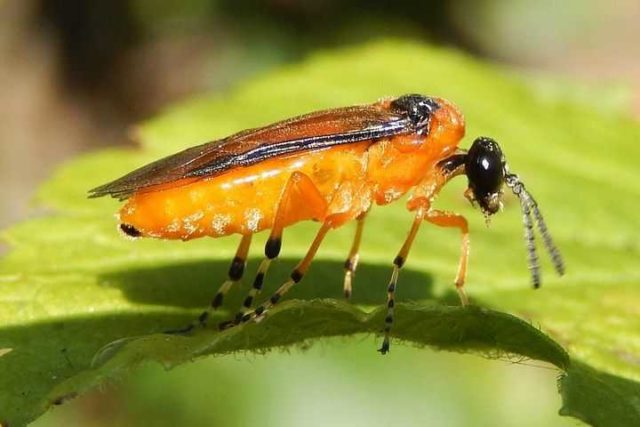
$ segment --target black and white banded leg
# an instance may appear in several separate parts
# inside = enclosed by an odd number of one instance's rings
[[[412,245],[419,229],[424,219],[426,212],[426,208],[422,207],[416,211],[416,215],[414,221],[407,237],[404,243],[393,262],[393,269],[390,281],[387,290],[387,315],[385,318],[384,336],[382,346],[378,351],[384,355],[389,351],[390,343],[390,332],[392,328],[394,320],[395,294],[399,273],[405,263]]]
[[[265,245],[265,256],[259,265],[258,270],[253,281],[251,289],[243,301],[242,308],[236,315],[234,321],[235,323],[239,323],[245,314],[251,311],[255,300],[262,290],[267,272],[271,264],[279,255],[282,243],[282,235],[279,233],[274,235],[273,233],[269,237]]]
[[[260,305],[252,312],[245,313],[241,319],[243,323],[253,319],[259,318],[268,310],[280,301],[280,300],[293,286],[301,281],[308,269],[320,245],[331,227],[330,223],[324,223],[318,232],[307,252],[305,256],[294,269],[291,274],[289,279],[277,289],[275,293],[264,303]]]
[[[198,316],[197,320],[193,322],[184,328],[166,332],[171,333],[186,333],[199,326],[204,327],[206,324],[212,312],[216,310],[223,304],[224,298],[230,289],[242,279],[246,265],[248,253],[252,239],[252,234],[247,234],[242,236],[241,240],[228,270],[228,276],[216,293],[208,307]]]

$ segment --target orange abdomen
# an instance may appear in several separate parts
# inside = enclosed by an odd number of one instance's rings
[[[248,167],[237,168],[218,176],[193,182],[179,181],[169,188],[156,191],[135,193],[122,208],[119,215],[121,223],[133,226],[144,236],[186,240],[204,236],[217,237],[235,233],[248,234],[271,228],[273,224],[277,206],[287,182],[293,172],[298,171],[308,176],[329,204],[341,182],[362,177],[366,170],[365,153],[370,142],[351,145],[347,149],[339,147],[318,152],[311,152],[285,158],[276,158]],[[293,215],[285,221],[284,226],[305,219],[323,220],[324,218],[303,218]]]

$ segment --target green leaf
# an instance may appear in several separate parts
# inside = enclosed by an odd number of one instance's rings
[[[640,412],[640,400],[638,400],[638,383],[618,377],[597,371],[575,360],[569,367],[566,373],[560,379],[560,389],[563,399],[563,405],[559,414],[576,417],[592,425],[599,426],[630,426],[637,425]]]
[[[61,169],[39,192],[38,202],[52,212],[8,229],[3,237],[13,249],[0,263],[0,420],[13,426],[28,423],[48,408],[111,378],[117,378],[144,361],[157,361],[169,367],[209,354],[224,354],[241,350],[256,351],[299,344],[320,337],[380,332],[383,324],[383,303],[391,262],[412,220],[402,202],[375,210],[367,224],[362,253],[362,265],[355,282],[354,306],[340,301],[342,265],[353,231],[348,226],[331,233],[306,279],[264,321],[225,331],[201,330],[189,337],[162,335],[161,331],[185,324],[199,314],[226,273],[236,238],[179,242],[144,240],[132,242],[118,236],[114,214],[120,204],[108,199],[86,200],[86,191],[162,155],[243,129],[321,108],[370,102],[380,97],[415,92],[442,96],[456,103],[466,115],[469,136],[490,135],[499,140],[512,169],[519,174],[536,197],[566,261],[569,273],[559,280],[546,263],[542,290],[530,289],[518,203],[507,197],[505,212],[493,219],[490,229],[463,198],[464,178],[446,187],[437,206],[463,213],[470,219],[472,246],[467,291],[476,307],[459,308],[452,285],[458,256],[459,236],[451,230],[423,227],[399,283],[397,321],[394,339],[447,350],[505,357],[512,355],[546,361],[563,370],[560,386],[564,404],[561,412],[596,425],[640,425],[640,367],[640,351],[638,303],[640,220],[636,210],[640,189],[640,172],[637,167],[640,125],[598,102],[598,94],[565,98],[572,87],[564,85],[554,98],[550,83],[540,96],[541,81],[527,82],[513,74],[450,51],[390,40],[356,49],[316,55],[304,63],[248,83],[227,95],[192,99],[135,130],[142,148],[133,150],[111,150],[84,157]],[[285,231],[283,258],[270,273],[267,294],[279,284],[306,249],[316,224],[300,224]],[[248,287],[234,290],[227,307],[237,307]],[[249,271],[255,271],[261,245],[256,243]],[[230,309],[219,312],[213,323],[233,315]]]

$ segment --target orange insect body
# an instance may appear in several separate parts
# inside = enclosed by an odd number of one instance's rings
[[[356,234],[345,264],[344,293],[348,298],[351,294],[365,216],[373,204],[386,205],[412,190],[406,207],[415,214],[412,226],[393,263],[393,271],[387,289],[387,307],[382,354],[389,350],[389,336],[393,321],[397,280],[421,224],[426,221],[439,226],[457,228],[461,233],[461,250],[455,284],[463,305],[468,301],[463,289],[469,250],[469,232],[466,219],[461,215],[432,208],[431,201],[451,178],[465,174],[470,185],[464,195],[488,216],[500,211],[503,184],[512,190],[521,203],[530,268],[534,286],[540,283],[539,265],[533,238],[534,223],[538,228],[558,274],[564,271],[562,260],[549,234],[537,204],[516,175],[510,173],[497,141],[483,137],[477,138],[468,151],[457,147],[464,134],[464,120],[457,108],[444,99],[412,94],[372,104],[315,112],[261,128],[247,130],[220,140],[193,147],[140,168],[113,182],[90,191],[92,197],[107,195],[127,201],[119,213],[120,229],[129,236],[187,240],[205,236],[242,235],[236,254],[230,266],[227,279],[219,289],[207,310],[183,332],[205,324],[211,313],[222,305],[225,294],[242,279],[253,234],[266,229],[271,230],[265,246],[265,254],[240,312],[226,325],[236,325],[262,316],[293,286],[301,281],[327,232],[352,220],[357,220]],[[304,257],[292,272],[289,279],[265,302],[251,310],[264,282],[270,263],[279,256],[284,228],[301,220],[316,220],[322,225]]]
[[[429,135],[400,135],[376,141],[365,141],[282,158],[273,158],[251,166],[229,170],[223,174],[197,181],[179,180],[156,191],[135,193],[120,211],[120,221],[136,228],[142,236],[185,240],[206,236],[218,237],[235,233],[246,234],[272,228],[280,198],[292,173],[298,172],[309,178],[325,205],[309,195],[299,197],[301,202],[292,205],[282,213],[284,227],[302,220],[324,221],[329,215],[340,214],[331,225],[337,227],[367,211],[373,201],[380,206],[392,202],[417,185],[430,185],[435,176],[431,173],[438,162],[455,151],[464,133],[464,120],[457,108],[438,98],[439,108],[432,119]]]

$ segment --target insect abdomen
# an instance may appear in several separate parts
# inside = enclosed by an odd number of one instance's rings
[[[174,186],[160,190],[134,194],[120,211],[121,230],[133,237],[137,236],[187,240],[205,236],[218,237],[236,233],[243,234],[255,233],[272,227],[278,203],[289,178],[296,171],[308,176],[328,204],[342,181],[362,178],[366,167],[363,158],[367,144],[355,144],[348,149],[338,148],[288,158],[268,160],[256,165],[237,169],[212,178],[184,184],[178,180]],[[324,217],[306,217],[295,212],[295,205],[291,214],[285,221],[285,225],[307,219],[323,221]]]

